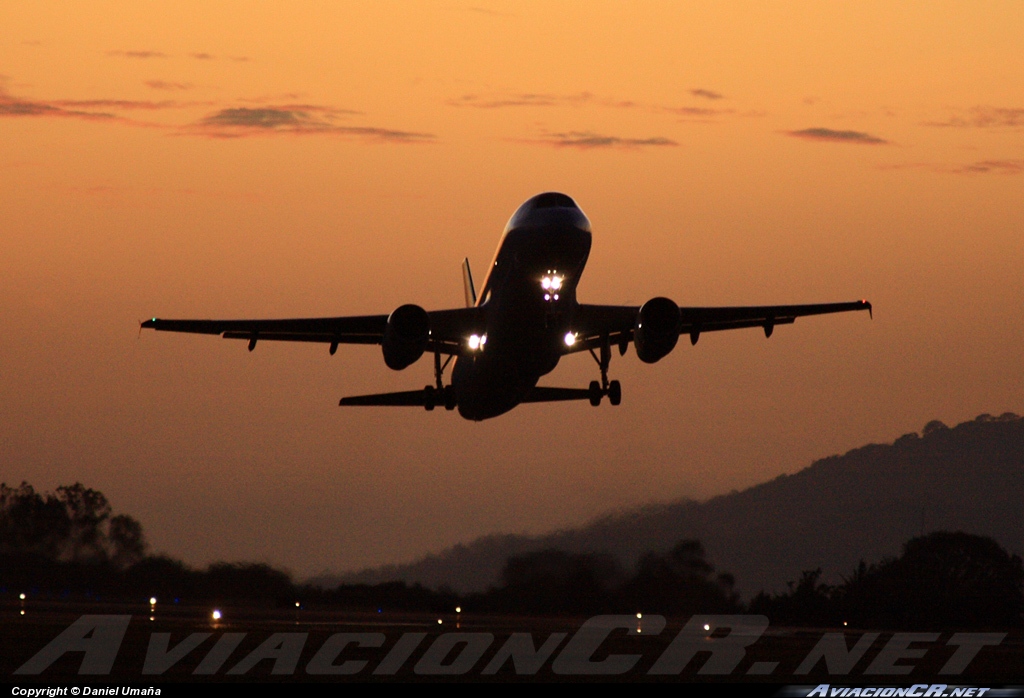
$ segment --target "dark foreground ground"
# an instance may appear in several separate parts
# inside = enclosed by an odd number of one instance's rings
[[[758,627],[758,616],[668,617],[659,633],[660,617],[524,618],[475,616],[469,609],[441,616],[380,611],[365,613],[309,608],[275,610],[224,607],[220,621],[211,619],[212,608],[157,603],[152,612],[149,605],[30,602],[0,606],[0,683],[8,684],[3,695],[21,695],[14,688],[66,687],[80,691],[56,695],[124,695],[127,687],[163,686],[162,695],[179,695],[187,683],[320,682],[551,682],[576,681],[670,682],[696,684],[744,683],[773,694],[786,685],[807,687],[799,696],[820,685],[890,687],[949,684],[932,695],[973,695],[977,692],[954,692],[954,686],[998,687],[1024,684],[1024,633],[996,628],[983,632],[872,631],[867,629]],[[748,626],[746,639],[736,637],[735,624]],[[87,688],[121,687],[116,694],[91,691]]]

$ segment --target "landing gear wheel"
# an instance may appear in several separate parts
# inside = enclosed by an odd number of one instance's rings
[[[609,383],[608,393],[610,404],[617,407],[621,402],[621,385],[618,380],[614,380]]]
[[[445,409],[448,411],[454,410],[457,403],[456,396],[452,384],[444,387],[442,394]]]
[[[428,385],[424,389],[424,406],[427,411],[432,411],[436,404],[436,391],[434,386]]]
[[[600,405],[603,394],[600,383],[597,381],[591,381],[588,388],[590,404],[595,407]]]

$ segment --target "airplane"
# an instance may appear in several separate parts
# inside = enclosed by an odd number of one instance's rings
[[[550,191],[530,198],[517,209],[506,226],[478,297],[467,258],[462,265],[465,307],[430,311],[414,304],[403,304],[388,315],[262,320],[173,320],[153,318],[142,322],[140,327],[163,331],[209,334],[247,341],[250,352],[263,340],[324,343],[332,356],[340,344],[379,344],[387,367],[403,371],[428,352],[433,355],[434,383],[421,390],[343,397],[340,406],[415,406],[431,410],[441,405],[468,420],[479,421],[502,415],[522,403],[585,400],[598,407],[605,396],[611,405],[621,404],[621,382],[607,378],[613,347],[623,356],[632,342],[639,360],[653,364],[672,352],[682,334],[694,345],[704,332],[760,327],[769,338],[777,325],[792,324],[797,317],[873,309],[867,300],[826,304],[731,307],[681,307],[666,297],[655,297],[640,306],[583,304],[577,301],[576,290],[592,246],[591,222],[570,196]],[[538,380],[554,369],[564,355],[588,351],[599,367],[600,378],[585,388],[539,387]],[[444,371],[454,359],[449,384],[444,385]]]

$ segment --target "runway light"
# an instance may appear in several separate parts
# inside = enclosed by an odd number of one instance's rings
[[[572,332],[567,332],[564,338],[565,345],[570,347],[574,345],[576,341],[576,334]]]
[[[642,613],[638,613],[637,612],[636,617],[638,620],[642,619]]]
[[[26,599],[26,594],[22,593],[20,594],[19,595],[19,599],[23,601]]]
[[[710,631],[711,627],[709,624],[705,624],[703,627],[705,631]]]
[[[456,613],[461,613],[461,607],[459,606],[458,605],[455,609]]]
[[[438,619],[437,622],[439,625],[443,624],[443,620],[442,619]]]
[[[219,621],[222,617],[221,611],[216,609],[212,612],[212,619],[215,621]]]
[[[150,597],[149,602],[150,605],[153,606],[157,603],[157,601],[156,597]]]
[[[295,602],[295,607],[298,608],[300,607],[300,602],[296,601],[298,602]]]

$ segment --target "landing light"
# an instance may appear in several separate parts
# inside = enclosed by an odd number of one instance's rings
[[[576,334],[572,332],[568,332],[564,337],[564,341],[566,345],[570,347],[574,345],[577,339]]]
[[[544,290],[552,290],[556,291],[562,288],[564,277],[557,275],[549,275],[543,277],[541,280],[541,285]]]
[[[468,339],[468,346],[472,351],[483,350],[484,346],[486,343],[487,338],[486,334],[480,335],[473,334]]]

